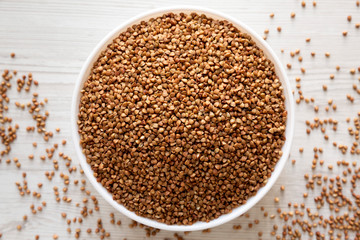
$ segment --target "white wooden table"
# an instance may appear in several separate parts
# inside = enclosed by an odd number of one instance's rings
[[[131,221],[116,211],[98,195],[88,182],[86,188],[99,199],[100,212],[96,212],[79,223],[71,223],[72,234],[67,233],[67,223],[61,216],[61,212],[68,212],[68,217],[79,217],[81,208],[75,206],[78,201],[82,207],[82,199],[88,196],[79,190],[81,183],[76,186],[71,182],[68,195],[73,199],[71,203],[55,202],[52,186],[58,186],[62,198],[64,185],[59,176],[59,172],[65,172],[65,164],[56,153],[54,159],[59,160],[59,170],[52,181],[47,180],[44,173],[53,170],[52,160],[41,161],[40,157],[51,144],[67,138],[68,144],[58,148],[72,158],[73,165],[78,166],[77,160],[70,136],[70,107],[74,84],[81,67],[93,47],[112,29],[129,18],[154,8],[179,4],[176,0],[131,1],[117,0],[106,1],[76,0],[56,0],[52,1],[30,0],[0,0],[0,69],[17,69],[20,75],[32,72],[34,77],[40,84],[36,89],[41,99],[48,98],[49,102],[46,107],[50,112],[50,117],[47,123],[48,129],[54,131],[56,127],[60,127],[62,131],[46,144],[37,133],[26,133],[26,126],[35,124],[28,113],[15,108],[14,101],[27,103],[31,98],[30,94],[17,94],[15,84],[9,94],[11,101],[8,115],[21,126],[10,156],[1,159],[0,168],[0,231],[3,235],[1,239],[33,239],[36,234],[40,234],[40,239],[52,239],[53,234],[57,234],[60,239],[74,239],[75,228],[82,228],[80,239],[99,239],[99,235],[86,233],[87,228],[96,228],[96,220],[101,217],[106,230],[111,233],[110,239],[145,239],[145,230],[138,228],[131,229],[127,226]],[[288,202],[306,203],[307,207],[316,209],[311,192],[305,201],[302,196],[306,190],[303,174],[312,173],[311,168],[314,147],[321,147],[325,150],[321,157],[325,162],[324,167],[318,168],[314,173],[328,174],[327,165],[334,164],[334,175],[343,171],[335,165],[337,160],[356,161],[360,163],[360,156],[342,155],[332,144],[333,140],[345,145],[352,142],[347,132],[346,117],[355,117],[359,109],[360,98],[352,88],[353,83],[360,87],[359,74],[349,75],[349,69],[360,67],[360,29],[355,29],[355,23],[360,22],[360,8],[355,6],[356,0],[319,0],[316,7],[312,7],[312,1],[306,1],[307,5],[303,8],[300,0],[247,1],[225,0],[183,0],[181,4],[196,5],[216,9],[243,21],[262,35],[265,29],[269,29],[268,41],[285,65],[290,62],[293,68],[287,71],[294,90],[296,76],[302,78],[302,89],[305,97],[314,97],[320,109],[317,115],[313,110],[314,104],[301,104],[296,106],[296,123],[295,136],[290,159],[296,159],[295,166],[289,161],[273,189],[249,212],[249,218],[242,217],[214,229],[210,233],[192,232],[184,239],[257,239],[259,230],[263,232],[262,240],[274,238],[270,235],[274,223],[281,225],[282,220],[265,218],[261,209],[262,205],[269,214],[274,214],[279,207],[286,211]],[[332,118],[339,121],[337,132],[329,131],[329,141],[325,142],[319,130],[313,131],[310,135],[306,134],[305,120],[312,120],[316,115],[320,118]],[[22,172],[26,172],[30,190],[40,192],[43,196],[38,200],[30,195],[20,197],[15,181],[22,182]],[[46,201],[48,205],[34,216],[31,212],[30,205],[40,206],[42,201]],[[326,113],[324,109],[331,97],[337,105],[337,110]],[[154,239],[174,238],[172,232],[161,231]],[[121,219],[122,226],[111,225],[109,214],[114,211],[116,220]],[[303,58],[302,64],[297,60],[298,56],[291,58],[288,52],[300,49],[300,54]],[[17,168],[14,163],[6,164],[5,159],[18,157],[22,168]],[[350,104],[346,97],[348,93],[355,97],[354,103]],[[78,171],[71,175],[71,181],[81,178]],[[261,222],[249,229],[248,224],[256,219]],[[242,229],[237,231],[231,227],[241,223]],[[279,197],[281,201],[275,205],[273,197]],[[31,143],[35,141],[39,142],[36,150]],[[342,37],[342,31],[348,31],[348,37]],[[16,58],[10,58],[10,52],[16,52]],[[325,93],[322,88],[323,83],[329,87]],[[24,222],[22,218],[24,214],[28,214],[28,220]],[[330,59],[324,56],[325,51],[331,53]],[[306,68],[306,74],[301,74],[300,67]],[[295,19],[290,18],[291,11],[296,13]],[[303,155],[297,150],[301,147],[305,148]],[[285,191],[281,193],[279,186],[285,185]],[[34,160],[29,160],[28,155],[34,153]],[[348,15],[352,15],[351,24],[346,19]],[[275,29],[279,26],[283,27],[280,34]],[[37,186],[39,182],[45,185],[39,190]],[[17,225],[23,226],[21,232],[16,229]],[[317,52],[315,57],[310,57],[310,52]],[[275,18],[268,17],[271,12],[275,13]],[[336,75],[334,80],[329,79],[330,74]],[[310,43],[305,42],[305,38],[312,38]],[[340,72],[335,70],[336,65],[341,67]],[[277,233],[281,235],[281,228]]]

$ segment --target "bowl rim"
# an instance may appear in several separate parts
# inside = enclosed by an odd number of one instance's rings
[[[269,45],[253,30],[241,21],[228,15],[215,10],[197,6],[178,5],[176,6],[157,8],[143,13],[133,17],[119,25],[105,36],[96,46],[86,60],[76,81],[71,104],[71,115],[72,137],[78,159],[85,174],[98,193],[111,205],[117,210],[131,219],[148,226],[164,230],[173,231],[193,231],[206,229],[221,225],[243,214],[259,202],[272,187],[282,171],[289,156],[294,133],[295,116],[294,111],[295,106],[290,84],[283,66],[279,59]],[[282,84],[287,114],[287,118],[285,134],[286,139],[282,149],[283,154],[278,161],[272,174],[265,185],[258,190],[256,194],[248,199],[246,203],[235,208],[230,213],[224,214],[217,218],[208,222],[197,222],[191,225],[169,225],[147,218],[139,216],[113,200],[112,196],[96,179],[90,166],[87,162],[79,142],[80,140],[77,123],[78,119],[80,92],[93,64],[97,59],[102,50],[105,49],[109,42],[128,27],[138,23],[142,20],[149,19],[166,13],[173,12],[177,13],[189,11],[207,15],[215,19],[223,19],[228,21],[235,25],[240,31],[248,33],[256,43],[257,46],[264,51],[265,56],[271,60],[275,66],[275,70],[278,77]]]

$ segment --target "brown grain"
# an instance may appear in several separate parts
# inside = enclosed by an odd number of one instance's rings
[[[247,34],[242,33],[227,22],[209,19],[205,15],[168,14],[133,26],[116,38],[100,56],[82,90],[78,123],[82,149],[98,181],[111,193],[116,201],[137,214],[169,224],[191,224],[197,221],[210,221],[242,204],[260,188],[265,185],[281,155],[280,149],[283,144],[286,115],[281,84],[274,73],[273,65]],[[201,33],[193,36],[192,27]],[[242,58],[244,65],[240,68],[238,62]]]

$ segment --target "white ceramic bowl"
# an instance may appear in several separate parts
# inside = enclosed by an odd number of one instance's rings
[[[135,17],[121,24],[101,40],[87,59],[83,66],[75,86],[72,103],[71,115],[73,140],[80,163],[88,179],[103,198],[121,213],[134,220],[145,225],[160,229],[174,231],[191,231],[207,229],[223,224],[239,216],[247,211],[257,203],[271,188],[279,176],[289,156],[294,129],[294,103],[289,82],[284,69],[281,63],[273,51],[265,41],[253,30],[237,19],[216,11],[199,7],[180,6],[178,7],[164,8],[153,10]],[[169,12],[178,13],[182,12],[187,13],[195,12],[199,14],[204,14],[215,19],[220,19],[227,20],[237,27],[240,31],[248,33],[256,43],[259,48],[263,50],[267,58],[271,60],[275,65],[276,73],[280,80],[284,89],[285,103],[288,114],[286,125],[286,141],[282,148],[283,155],[278,162],[272,175],[268,180],[267,184],[258,191],[256,195],[248,199],[246,204],[233,209],[231,213],[225,214],[209,222],[197,222],[192,225],[167,225],[147,218],[141,217],[130,211],[112,199],[112,195],[99,183],[96,181],[91,168],[88,164],[79,143],[80,139],[77,124],[79,108],[80,92],[84,83],[87,79],[93,65],[100,54],[107,46],[115,38],[129,27],[142,21],[157,17]]]

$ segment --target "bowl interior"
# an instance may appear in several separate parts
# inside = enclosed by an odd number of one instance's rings
[[[95,48],[84,64],[76,83],[72,103],[71,119],[72,123],[72,134],[77,154],[81,165],[86,175],[99,194],[104,197],[106,201],[123,214],[136,221],[145,225],[165,230],[178,231],[188,231],[201,230],[217,226],[229,221],[239,216],[244,213],[257,203],[270,189],[280,174],[288,158],[294,130],[294,104],[290,86],[285,71],[276,55],[269,46],[258,34],[241,22],[231,17],[215,11],[198,7],[193,7],[181,6],[179,7],[165,8],[154,10],[133,18],[121,25],[106,36]],[[237,27],[240,31],[245,32],[252,36],[258,47],[264,51],[265,56],[274,63],[277,75],[282,84],[285,98],[285,106],[288,113],[285,132],[286,140],[282,148],[283,153],[266,185],[259,190],[256,195],[248,199],[247,203],[236,208],[231,212],[209,222],[197,222],[192,225],[167,225],[153,220],[138,216],[113,200],[111,195],[101,184],[96,181],[91,168],[88,164],[79,143],[80,139],[78,132],[77,122],[78,118],[80,95],[80,91],[90,72],[93,65],[102,51],[106,48],[108,44],[122,32],[133,25],[151,19],[149,18],[157,17],[169,12],[178,13],[190,13],[195,12],[199,14],[204,14],[211,18],[218,19],[227,20]]]

